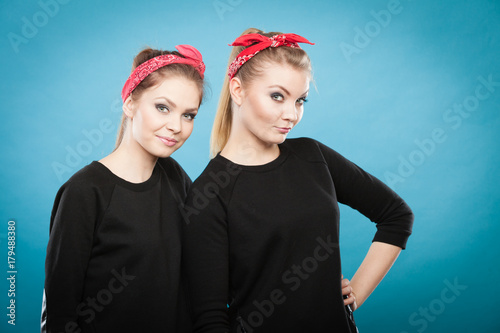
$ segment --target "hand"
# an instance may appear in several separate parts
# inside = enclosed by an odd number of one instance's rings
[[[342,290],[342,294],[345,298],[346,295],[348,297],[344,299],[344,305],[350,305],[350,306],[353,312],[357,309],[356,296],[352,288],[348,279],[344,279],[342,274],[342,284],[341,282]]]

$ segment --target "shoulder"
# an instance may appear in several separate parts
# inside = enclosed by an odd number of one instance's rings
[[[302,137],[298,138],[293,138],[287,139],[281,144],[291,149],[298,150],[306,150],[311,148],[317,146],[318,141],[311,138],[306,137]]]
[[[185,173],[184,171],[178,162],[171,157],[166,157],[164,158],[159,158],[158,160],[158,164],[167,172],[173,172],[179,174]]]
[[[86,192],[90,190],[95,188],[99,188],[110,184],[111,178],[107,175],[107,171],[103,165],[96,161],[93,162],[76,172],[73,176],[68,179],[68,181],[61,186],[61,190],[81,191]]]
[[[162,171],[166,174],[169,181],[173,182],[177,184],[182,188],[186,190],[191,184],[191,179],[185,171],[176,160],[171,157],[165,158],[159,158],[157,162]]]
[[[83,209],[93,210],[97,208],[98,202],[103,201],[98,198],[108,197],[113,190],[114,184],[109,176],[109,171],[103,165],[96,161],[94,161],[77,172],[60,187],[55,197],[52,215],[52,220],[55,214],[61,206],[67,211],[75,211]]]
[[[219,222],[225,220],[222,218],[226,213],[227,206],[231,199],[233,190],[242,169],[238,166],[217,155],[208,164],[199,177],[198,176],[189,189],[186,201],[184,217],[189,221],[185,225],[189,225],[191,221],[210,220],[214,218]]]
[[[219,155],[210,160],[206,167],[193,183],[189,191],[189,197],[191,197],[195,194],[201,192],[206,193],[206,196],[210,198],[221,197],[227,197],[231,191],[238,177],[241,172],[241,168],[237,165],[223,158]]]
[[[327,156],[333,155],[336,156],[340,156],[339,154],[329,147],[314,139],[305,137],[300,138],[288,139],[281,145],[287,148],[292,153],[298,156],[303,159],[313,162],[325,162]]]
[[[181,166],[178,162],[171,157],[168,157],[164,158],[159,158],[157,163],[158,163],[163,171],[167,174],[170,179],[175,179],[179,180],[183,182],[188,180],[191,181],[188,175]]]
[[[193,185],[196,184],[203,182],[208,178],[209,178],[209,174],[216,173],[224,169],[224,163],[222,159],[221,159],[219,155],[216,155],[216,156],[210,159],[210,160],[198,177],[193,181]]]

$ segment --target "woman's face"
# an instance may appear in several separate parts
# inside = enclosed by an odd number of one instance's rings
[[[233,101],[240,106],[235,112],[234,119],[239,122],[238,127],[249,139],[263,145],[278,144],[283,142],[290,131],[302,118],[304,105],[309,89],[310,77],[308,72],[304,70],[298,70],[288,65],[270,64],[263,67],[261,75],[246,85],[242,86],[240,90],[233,90],[236,84],[232,83]]]
[[[134,141],[138,144],[137,147],[155,157],[167,157],[180,148],[190,135],[193,129],[193,123],[201,102],[199,89],[194,82],[183,77],[177,76],[164,79],[162,83],[145,90],[137,100],[130,100],[129,104],[125,103],[124,109],[130,119],[129,123]]]

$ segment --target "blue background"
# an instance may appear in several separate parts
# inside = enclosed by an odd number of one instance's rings
[[[206,76],[212,91],[197,118],[193,134],[181,150],[173,154],[193,179],[198,176],[208,161],[209,136],[232,40],[248,27],[298,33],[317,44],[305,47],[313,62],[315,82],[301,124],[291,133],[291,137],[308,136],[322,141],[392,186],[410,205],[416,216],[413,235],[392,270],[367,302],[355,314],[361,332],[498,332],[499,286],[498,241],[500,214],[499,164],[500,120],[500,5],[497,0],[445,1],[420,0],[312,1],[213,0],[173,2],[161,1],[66,1],[44,0],[0,3],[1,68],[0,175],[0,332],[34,332],[38,330],[50,212],[56,191],[77,169],[108,154],[113,148],[121,110],[120,91],[130,71],[132,59],[144,46],[171,49],[178,44],[194,44],[202,53],[207,66]],[[376,227],[351,208],[342,207],[341,242],[344,275],[351,278],[367,250]],[[16,326],[7,324],[7,222],[16,220]],[[449,283],[460,286],[452,292]],[[91,141],[85,133],[94,133]],[[483,80],[494,82],[484,86]]]

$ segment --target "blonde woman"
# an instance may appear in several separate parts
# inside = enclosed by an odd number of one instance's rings
[[[249,28],[234,43],[213,129],[211,146],[213,158],[201,175],[193,184],[186,203],[183,258],[186,266],[195,324],[194,332],[322,332],[357,332],[351,312],[361,306],[386,274],[406,244],[412,228],[413,214],[404,201],[384,184],[327,146],[310,138],[285,139],[302,118],[311,80],[311,65],[308,55],[297,43],[310,43],[307,39],[294,34],[268,33]],[[349,205],[376,223],[378,229],[367,255],[351,281],[342,278],[339,248],[339,203]]]
[[[181,246],[180,233],[182,218],[180,209],[191,181],[179,164],[169,156],[182,146],[193,130],[194,120],[203,97],[205,66],[198,50],[188,45],[179,45],[174,52],[149,49],[142,50],[134,59],[133,70],[122,90],[123,114],[116,150],[101,160],[93,162],[72,176],[61,188],[56,197],[50,223],[50,234],[46,260],[45,298],[42,319],[42,332],[190,332],[190,321],[185,303],[180,271]]]

